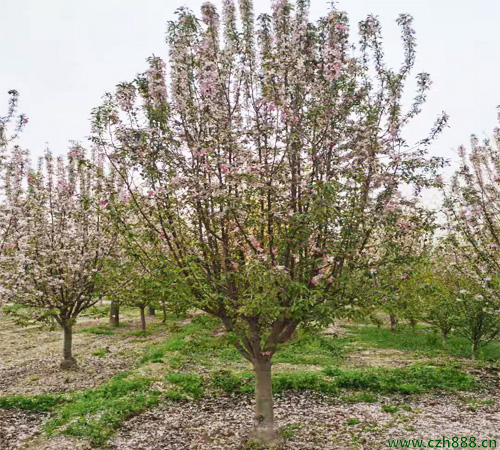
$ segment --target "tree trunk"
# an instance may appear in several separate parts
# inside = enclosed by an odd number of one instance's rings
[[[162,308],[163,316],[162,323],[165,324],[167,319],[167,315],[165,302],[162,303]]]
[[[60,365],[61,369],[72,369],[77,367],[76,361],[73,357],[72,352],[72,323],[67,324],[63,325],[63,333],[64,337],[63,346],[63,354],[64,358]]]
[[[151,304],[148,308],[148,315],[151,316],[155,316],[155,310],[154,306],[151,306]]]
[[[145,311],[145,307],[140,307],[141,325],[141,330],[144,332],[146,332],[146,322]]]
[[[390,328],[392,332],[394,332],[396,331],[396,327],[398,323],[397,317],[396,316],[391,314],[389,317],[390,319]]]
[[[444,330],[442,330],[442,336],[444,343],[445,347],[448,343],[448,331]]]
[[[473,341],[471,347],[471,358],[472,360],[476,360],[477,359],[478,343],[475,341]]]
[[[276,443],[278,437],[274,429],[273,401],[271,377],[271,362],[266,360],[260,360],[253,363],[254,367],[256,382],[255,394],[256,396],[256,403],[254,423],[254,427],[252,435],[253,440],[265,446],[272,445]]]
[[[119,308],[120,308],[118,303],[114,301],[112,301],[110,307],[109,325],[112,327],[119,327]]]

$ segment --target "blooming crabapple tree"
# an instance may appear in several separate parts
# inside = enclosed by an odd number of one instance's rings
[[[457,294],[456,273],[449,268],[453,266],[453,261],[450,254],[446,252],[446,245],[439,245],[428,255],[423,264],[418,265],[416,272],[411,281],[410,289],[414,295],[423,299],[421,306],[421,316],[425,322],[432,324],[439,329],[445,345],[448,343],[448,336],[458,325],[460,313],[456,303]]]
[[[391,331],[395,332],[399,317],[406,318],[413,328],[421,317],[422,309],[422,298],[416,290],[417,281],[420,268],[428,264],[432,242],[432,237],[435,229],[434,214],[420,205],[415,199],[406,199],[395,194],[391,201],[386,204],[386,216],[381,225],[374,233],[373,241],[368,251],[372,253],[365,269],[370,274],[362,280],[363,286],[357,286],[357,291],[365,291],[365,295],[376,298],[377,309],[385,312],[389,315]]]
[[[500,332],[500,154],[500,129],[496,128],[491,139],[487,139],[482,143],[473,135],[471,139],[471,151],[467,152],[463,146],[459,148],[459,154],[462,158],[460,166],[453,176],[449,190],[445,192],[444,208],[448,218],[449,241],[453,248],[455,266],[464,282],[476,287],[472,289],[465,288],[466,293],[461,300],[467,309],[467,316],[473,321],[467,327],[472,344],[472,352],[474,357],[479,342],[494,339]],[[479,337],[477,333],[484,334]],[[469,290],[473,293],[468,295]]]
[[[15,250],[4,257],[5,265],[8,269],[5,279],[3,295],[10,301],[39,310],[54,317],[64,331],[64,339],[62,368],[71,368],[77,366],[72,353],[72,328],[79,314],[99,301],[106,289],[99,272],[106,259],[111,258],[116,238],[109,230],[105,196],[104,158],[96,154],[87,160],[81,147],[74,147],[69,151],[67,162],[61,158],[54,159],[49,151],[41,158],[37,169],[29,171],[26,184],[16,184],[25,228],[14,236]]]
[[[274,1],[272,15],[263,14],[255,19],[251,0],[240,0],[238,20],[233,0],[224,0],[221,17],[211,3],[202,5],[201,20],[185,8],[178,9],[178,18],[167,27],[170,56],[168,80],[165,63],[157,56],[149,58],[149,69],[132,83],[123,83],[93,112],[94,144],[105,151],[128,188],[130,199],[148,239],[164,249],[165,258],[178,267],[190,289],[189,304],[220,318],[238,350],[253,365],[256,376],[255,440],[267,444],[275,439],[271,382],[271,360],[279,345],[289,340],[301,324],[326,324],[350,302],[343,295],[345,281],[375,237],[374,231],[387,215],[387,207],[401,183],[412,184],[417,190],[432,183],[442,160],[427,157],[427,146],[446,124],[445,114],[437,120],[429,136],[410,147],[403,137],[403,128],[419,111],[431,82],[427,73],[416,75],[417,96],[406,112],[402,103],[403,90],[415,60],[415,40],[411,16],[399,16],[405,57],[398,71],[386,66],[382,50],[380,22],[372,15],[359,24],[360,42],[357,57],[350,41],[347,15],[335,9],[315,23],[308,19],[308,1],[301,0],[293,5],[286,0]]]
[[[2,273],[0,277],[3,277],[3,273],[6,268],[4,263],[3,256],[6,252],[12,252],[15,247],[15,242],[12,237],[16,229],[19,229],[23,224],[20,215],[20,211],[18,203],[18,196],[22,182],[28,168],[26,152],[16,146],[9,148],[10,144],[22,130],[28,120],[23,114],[16,116],[16,112],[19,96],[17,91],[9,91],[10,97],[7,114],[4,116],[0,117],[0,269]],[[0,285],[0,306],[4,297],[1,291],[1,282]],[[11,123],[12,129],[8,130]]]

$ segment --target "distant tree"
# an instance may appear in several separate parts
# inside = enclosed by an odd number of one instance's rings
[[[94,144],[105,151],[125,184],[138,223],[123,222],[125,236],[131,236],[138,227],[182,276],[191,293],[183,298],[191,306],[220,318],[238,351],[253,365],[256,377],[256,406],[254,439],[264,444],[275,441],[271,379],[271,360],[279,345],[289,340],[301,324],[329,324],[333,317],[352,303],[344,295],[349,272],[366,260],[364,256],[401,183],[412,184],[416,189],[433,184],[441,159],[427,157],[427,146],[446,124],[446,115],[439,118],[429,136],[410,148],[402,136],[403,128],[419,112],[431,82],[427,73],[417,75],[418,93],[408,112],[403,111],[402,94],[415,58],[415,40],[411,17],[403,15],[397,20],[402,29],[405,59],[399,70],[388,69],[383,58],[380,23],[373,15],[360,23],[360,56],[353,56],[346,14],[333,8],[326,17],[314,23],[308,20],[308,1],[299,0],[294,6],[286,0],[275,2],[272,15],[262,14],[255,25],[251,0],[240,1],[240,26],[232,0],[224,1],[221,29],[219,16],[213,4],[204,3],[200,21],[186,8],[178,10],[178,20],[169,24],[170,80],[166,79],[165,63],[158,57],[149,58],[150,68],[132,83],[123,83],[93,112]]]
[[[3,273],[7,268],[2,258],[6,253],[12,253],[15,246],[13,235],[25,225],[22,219],[19,204],[19,195],[22,183],[29,167],[27,157],[27,153],[17,146],[13,145],[13,142],[28,121],[24,114],[16,116],[19,96],[17,91],[11,89],[7,114],[0,117],[0,278],[4,277]],[[0,281],[0,307],[5,297],[2,293],[2,285]]]
[[[445,253],[446,246],[438,246],[418,268],[412,279],[408,289],[412,295],[422,299],[419,303],[421,308],[420,312],[423,320],[435,326],[439,329],[445,345],[447,344],[449,335],[453,329],[457,328],[461,313],[456,301],[458,290],[456,280],[457,273],[453,270],[453,260]]]
[[[55,160],[49,151],[41,160],[37,169],[29,172],[26,183],[16,185],[19,206],[25,226],[12,237],[15,248],[3,258],[3,266],[7,268],[2,280],[4,296],[7,300],[42,312],[53,317],[64,330],[64,339],[62,368],[72,368],[77,365],[72,352],[72,330],[79,314],[99,301],[106,292],[106,287],[102,281],[100,271],[106,259],[112,257],[116,238],[110,231],[105,196],[104,159],[95,153],[90,160],[85,157],[83,149],[75,145],[68,154],[67,163],[61,158]]]
[[[444,191],[445,198],[444,209],[447,215],[448,241],[454,254],[454,267],[458,273],[457,278],[461,280],[463,295],[459,297],[466,315],[463,329],[471,340],[473,357],[477,352],[478,344],[495,338],[500,332],[500,129],[496,128],[491,139],[485,139],[482,144],[474,135],[471,139],[471,151],[468,153],[464,146],[460,147],[461,164],[452,178],[450,188]]]
[[[389,315],[391,331],[395,332],[400,318],[406,319],[414,329],[423,314],[422,299],[417,288],[420,268],[429,262],[430,251],[432,247],[432,238],[436,227],[433,213],[422,206],[414,199],[395,198],[386,206],[387,210],[386,217],[374,236],[375,240],[372,246],[372,264],[369,269],[371,273],[357,289],[365,291],[365,295],[371,296],[375,301],[375,307]]]

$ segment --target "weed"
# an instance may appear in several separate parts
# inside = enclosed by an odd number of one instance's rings
[[[356,425],[360,423],[360,420],[357,418],[350,418],[346,420],[346,424],[349,426],[351,426]]]
[[[384,404],[384,405],[381,406],[382,411],[393,414],[397,412],[399,408],[397,406]]]

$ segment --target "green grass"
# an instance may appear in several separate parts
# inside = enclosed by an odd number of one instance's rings
[[[470,344],[467,339],[461,336],[450,336],[446,345],[441,337],[434,329],[419,326],[415,332],[409,327],[400,327],[397,332],[391,332],[389,328],[385,328],[373,326],[350,326],[348,327],[356,341],[363,343],[372,348],[396,349],[399,350],[424,352],[429,355],[434,356],[442,354],[447,354],[452,356],[470,358],[471,354]],[[478,359],[486,361],[500,361],[500,342],[493,342],[480,349]]]
[[[296,436],[295,435],[297,431],[301,429],[303,425],[300,423],[291,423],[284,426],[279,430],[279,434],[285,439],[291,439]]]
[[[399,408],[398,407],[394,405],[389,405],[385,404],[381,406],[382,411],[393,414],[397,412]]]
[[[225,334],[218,335],[214,335],[219,325],[219,320],[203,315],[194,317],[192,323],[188,324],[174,332],[166,339],[164,343],[155,345],[147,348],[145,355],[141,358],[140,363],[168,360],[172,369],[182,369],[194,366],[201,366],[210,367],[217,366],[225,362],[242,362],[243,358],[235,348],[230,344],[229,339]]]
[[[111,335],[115,334],[116,329],[112,328],[107,325],[101,324],[103,325],[92,326],[81,329],[81,332],[89,333],[99,335]]]
[[[174,388],[169,390],[166,397],[175,400],[189,400],[198,399],[204,396],[203,380],[199,375],[178,373],[172,372],[165,377],[166,381],[174,385]]]
[[[106,348],[101,348],[92,353],[93,356],[100,357],[105,357],[108,353],[109,355],[109,350]]]
[[[141,363],[151,362],[168,361],[173,370],[187,370],[191,368],[200,366],[213,369],[215,367],[248,364],[245,360],[231,343],[230,338],[220,329],[220,321],[205,315],[195,316],[191,324],[175,329],[164,343],[148,347],[146,353],[141,359]],[[327,366],[337,364],[342,360],[348,340],[324,336],[318,333],[307,333],[301,332],[297,339],[281,347],[273,359],[273,363],[284,363],[296,365],[312,365]]]
[[[72,401],[59,408],[45,425],[45,429],[49,435],[60,433],[77,437],[88,438],[92,445],[98,446],[103,444],[112,436],[123,421],[158,403],[160,399],[160,392],[151,389],[152,380],[144,377],[127,377],[127,373],[117,376],[100,386],[81,393],[72,394]]]
[[[345,338],[335,338],[317,333],[310,334],[301,332],[296,339],[281,347],[272,360],[276,363],[287,363],[297,365],[320,365],[325,366],[337,364],[341,361],[345,353],[345,347],[350,341]]]
[[[66,402],[67,398],[61,394],[44,394],[42,395],[29,396],[17,395],[0,397],[0,409],[20,409],[32,412],[47,412],[52,410],[56,407]]]
[[[297,392],[309,390],[318,392],[334,394],[343,389],[355,391],[360,390],[365,392],[346,398],[350,402],[375,402],[376,398],[373,393],[389,394],[393,393],[408,394],[418,394],[433,391],[466,391],[474,388],[474,382],[473,378],[456,369],[417,365],[404,368],[358,369],[345,370],[335,369],[326,369],[322,372],[295,371],[274,373],[272,379],[273,392],[277,394],[287,391],[293,391]],[[211,383],[214,388],[226,393],[238,393],[251,395],[254,391],[254,377],[252,372],[235,372],[227,370],[222,370],[211,373]]]
[[[385,393],[417,394],[436,390],[440,390],[453,392],[463,390],[470,390],[474,388],[474,379],[468,375],[459,370],[451,368],[435,367],[415,364],[404,368],[387,368],[367,369],[335,370],[326,369],[325,374],[333,377],[335,384],[340,388],[355,390],[363,390],[372,392]]]
[[[197,315],[191,322],[181,326],[177,323],[156,324],[148,329],[150,333],[168,330],[169,334],[162,343],[146,346],[138,360],[136,368],[146,369],[146,375],[128,373],[116,376],[104,384],[86,391],[61,395],[0,397],[0,408],[19,408],[31,411],[53,412],[45,427],[48,434],[63,434],[90,439],[92,446],[103,446],[124,421],[164,400],[185,401],[200,399],[206,396],[227,394],[254,395],[255,382],[251,366],[231,344],[230,338],[222,332],[219,321],[206,315]],[[460,365],[450,366],[415,365],[399,368],[341,368],[352,342],[371,348],[390,348],[425,352],[429,355],[441,355],[445,352],[439,337],[432,332],[428,333],[403,329],[395,334],[386,329],[352,326],[350,338],[336,338],[313,332],[299,331],[297,339],[280,348],[272,361],[277,364],[272,377],[273,393],[279,394],[289,391],[314,391],[332,395],[342,395],[342,401],[349,403],[378,401],[378,397],[390,394],[417,394],[443,391],[454,392],[474,389],[474,379],[460,370]],[[83,332],[112,336],[116,330],[105,325],[84,328]],[[147,376],[150,363],[164,364],[165,372],[152,379]],[[290,440],[299,428],[293,424],[282,429],[281,434]],[[458,348],[462,338],[451,338],[449,348]],[[108,353],[105,347],[94,351],[94,356],[103,357]],[[394,414],[398,409],[390,405],[382,405],[382,410]],[[164,382],[164,389],[160,392],[152,388],[154,382]],[[131,331],[124,335],[143,336],[138,331]],[[489,349],[488,357],[494,356],[494,350]],[[314,371],[309,366],[316,366]]]

